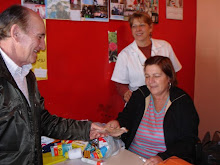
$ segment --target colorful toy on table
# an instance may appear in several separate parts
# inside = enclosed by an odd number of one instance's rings
[[[72,144],[71,143],[65,144],[67,143],[61,144],[63,143],[54,143],[54,146],[51,146],[50,148],[52,156],[64,155],[62,156],[64,156],[66,152],[67,152],[72,149]]]
[[[99,148],[103,147],[104,146],[108,146],[109,145],[105,139],[106,138],[101,137],[99,139],[98,137],[99,144]]]
[[[84,154],[82,158],[81,157],[81,161],[85,162],[89,164],[98,165],[103,165],[105,164],[105,160],[103,160],[108,149],[108,144],[104,138],[100,138],[92,140],[88,143],[88,144],[84,151]]]
[[[72,149],[76,148],[80,148],[82,152],[83,152],[88,143],[88,142],[76,140],[77,141],[63,140],[58,143],[54,143],[51,147],[50,145],[50,149],[52,156],[56,156],[61,155],[65,156],[65,153]]]
[[[83,155],[84,158],[88,158],[89,160],[90,156],[90,151],[85,150],[83,154]]]
[[[78,140],[74,140],[73,142],[72,140],[72,148],[81,148],[82,152],[84,151],[87,146],[89,142],[85,141]]]
[[[59,141],[58,143],[54,143],[54,145],[50,147],[51,151],[52,157],[60,156],[64,156],[64,158],[73,159],[82,158],[82,161],[92,164],[104,164],[105,161],[102,159],[105,158],[106,152],[108,151],[109,147],[109,145],[105,139],[106,138],[97,138],[99,139],[94,139],[88,142],[78,140],[72,141]]]
[[[92,152],[96,150],[98,148],[94,143],[93,145],[90,141],[84,151],[88,151]]]
[[[99,149],[97,149],[89,155],[91,156],[89,157],[93,158],[100,159],[104,157],[108,149],[107,146],[104,146]]]
[[[90,141],[85,149],[84,154],[84,158],[94,158],[99,159],[104,158],[105,155],[109,147],[108,144],[104,138],[97,138],[99,139],[95,139]]]

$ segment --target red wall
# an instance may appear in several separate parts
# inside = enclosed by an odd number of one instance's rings
[[[117,31],[118,35],[118,44],[119,52],[133,40],[128,23],[124,21],[116,21],[110,20],[110,22],[83,22],[73,21],[47,20],[47,40],[48,62],[48,80],[38,82],[41,93],[45,100],[47,109],[52,113],[64,117],[79,119],[89,119],[95,121],[105,122],[117,116],[118,112],[122,110],[124,104],[122,100],[118,95],[113,84],[110,79],[114,67],[114,63],[109,64],[108,59],[108,31]],[[179,86],[189,93],[192,98],[194,94],[195,57],[196,18],[196,0],[184,0],[184,12],[183,21],[166,19],[166,15],[165,0],[159,0],[159,24],[154,25],[153,37],[166,40],[170,42],[178,58],[183,66],[182,70],[178,74]],[[0,11],[15,3],[20,3],[20,0],[9,0],[11,1],[0,0]]]

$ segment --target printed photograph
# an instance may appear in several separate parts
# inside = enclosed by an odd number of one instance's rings
[[[70,9],[73,10],[81,10],[81,0],[70,0]]]
[[[166,18],[169,19],[183,20],[183,0],[167,0],[166,3]]]
[[[70,19],[70,4],[69,0],[61,0],[63,1],[57,0],[47,0],[46,7],[47,5],[47,18],[52,19],[62,19],[66,20]]]
[[[124,4],[125,6],[124,12],[125,20],[128,20],[129,16],[130,14],[131,16],[134,12],[138,11],[142,11],[147,13],[151,16],[154,23],[158,23],[159,8],[159,4],[158,0],[125,0]]]
[[[108,31],[108,35],[109,49],[108,47],[109,53],[109,63],[114,62],[116,62],[118,54],[117,38],[117,31],[113,32]]]
[[[45,4],[45,0],[22,0],[21,3],[21,5],[31,9],[40,15],[41,18],[44,19],[46,18]]]
[[[91,20],[104,21],[108,21],[108,1],[106,0],[82,0],[82,5],[81,16],[83,20]]]

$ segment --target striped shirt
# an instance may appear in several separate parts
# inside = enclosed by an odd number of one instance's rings
[[[8,69],[15,81],[17,85],[24,95],[27,100],[30,106],[29,97],[27,84],[26,75],[31,71],[29,70],[33,67],[32,66],[31,64],[24,65],[21,67],[18,66],[12,59],[7,56],[1,48],[0,47],[0,52],[6,65]]]
[[[129,148],[129,150],[143,157],[148,158],[149,158],[156,155],[160,152],[164,152],[166,149],[165,141],[164,139],[163,122],[165,114],[165,110],[169,99],[169,97],[168,97],[166,102],[161,111],[159,112],[156,111],[153,99],[151,94],[150,96],[150,100],[149,105],[141,121],[135,136]]]

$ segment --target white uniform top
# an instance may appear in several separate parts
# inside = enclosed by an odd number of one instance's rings
[[[129,88],[131,91],[135,91],[139,86],[145,85],[144,66],[146,59],[145,55],[142,52],[138,47],[135,40],[132,43],[125,48],[119,53],[117,61],[112,75],[111,80],[122,84],[129,84]],[[159,55],[169,57],[173,65],[176,72],[180,70],[182,67],[175,54],[171,46],[168,42],[163,40],[151,39],[152,43],[151,56]]]

